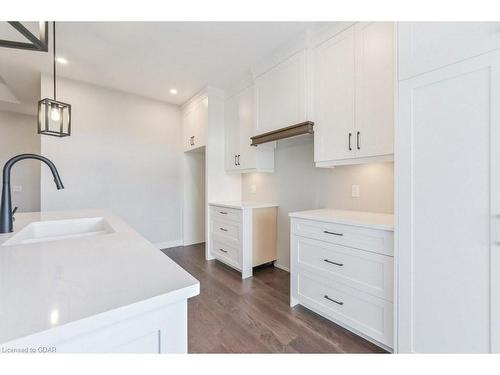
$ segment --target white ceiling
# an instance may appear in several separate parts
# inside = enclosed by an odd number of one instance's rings
[[[70,62],[66,65],[58,65],[58,75],[180,105],[208,84],[224,89],[229,88],[245,75],[250,67],[313,24],[305,22],[62,22],[56,24],[57,54]],[[47,53],[0,48],[0,75],[21,102],[16,108],[10,105],[8,109],[20,112],[34,113],[39,93],[39,72],[51,72],[51,53]],[[7,23],[0,21],[0,40],[11,32]],[[170,94],[171,87],[179,90],[177,95]],[[0,110],[8,104],[0,103]]]

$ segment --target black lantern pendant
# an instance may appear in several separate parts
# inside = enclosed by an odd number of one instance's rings
[[[53,22],[53,99],[46,98],[39,101],[38,104],[38,134],[42,134],[60,137],[71,136],[71,105],[56,100],[56,39],[55,22]]]

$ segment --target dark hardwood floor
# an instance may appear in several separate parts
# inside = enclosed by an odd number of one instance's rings
[[[241,279],[240,273],[215,260],[209,261],[204,260],[204,244],[173,248],[162,251],[200,281],[201,294],[189,300],[188,311],[189,353],[383,353],[384,350],[301,306],[289,308],[289,274],[272,266],[254,269],[254,276],[245,280]]]

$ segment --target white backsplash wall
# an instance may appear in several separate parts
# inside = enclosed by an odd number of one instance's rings
[[[315,168],[313,160],[313,136],[303,136],[279,141],[275,154],[275,173],[257,173],[243,174],[242,183],[242,200],[278,202],[279,206],[278,213],[278,258],[277,265],[288,270],[290,265],[289,238],[290,234],[288,212],[322,208],[333,208],[393,213],[393,198],[394,190],[393,163],[379,163],[336,167],[332,169]],[[360,185],[360,198],[351,198],[351,188],[353,184]]]

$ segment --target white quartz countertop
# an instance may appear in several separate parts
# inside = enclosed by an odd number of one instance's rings
[[[372,212],[356,211],[332,209],[318,209],[316,210],[303,211],[297,212],[293,212],[289,214],[290,217],[307,219],[328,222],[378,229],[393,231],[394,229],[394,218],[392,214],[376,213]]]
[[[276,207],[280,206],[276,203],[270,202],[263,202],[243,201],[228,201],[224,202],[210,202],[209,205],[214,206],[226,207],[227,208],[242,209],[265,208]]]
[[[35,213],[20,213],[15,215],[14,234],[0,234],[0,344],[110,311],[132,306],[146,310],[152,306],[161,306],[194,296],[199,293],[199,283],[196,279],[136,232],[117,216],[102,210],[87,210]],[[115,232],[92,237],[72,238],[54,241],[14,245],[2,245],[8,239],[31,222],[85,218],[103,217]]]

